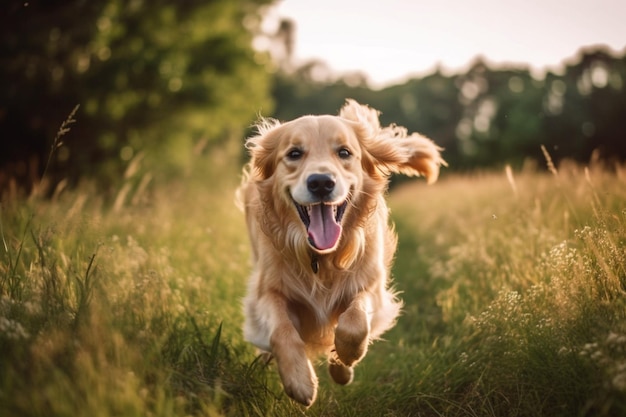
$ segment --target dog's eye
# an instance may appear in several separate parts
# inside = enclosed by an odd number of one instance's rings
[[[303,157],[303,152],[302,150],[297,148],[293,148],[287,152],[286,156],[288,159],[293,161],[298,160]]]
[[[337,155],[342,159],[346,159],[350,157],[352,155],[349,149],[345,148],[341,148],[337,151]]]

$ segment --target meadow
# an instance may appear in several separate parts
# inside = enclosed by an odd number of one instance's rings
[[[275,367],[262,361],[240,333],[243,317],[240,305],[249,271],[249,249],[243,216],[234,206],[234,190],[239,180],[239,165],[223,157],[196,159],[182,178],[164,180],[134,160],[115,193],[102,193],[91,183],[54,193],[51,198],[4,196],[0,214],[0,415],[5,416],[599,416],[626,415],[626,168],[562,164],[547,171],[531,168],[467,174],[446,174],[432,187],[416,180],[399,184],[389,192],[389,201],[400,242],[392,275],[406,307],[396,327],[370,349],[369,354],[356,369],[355,380],[349,387],[334,386],[321,363],[319,400],[308,410],[292,402],[283,392]]]

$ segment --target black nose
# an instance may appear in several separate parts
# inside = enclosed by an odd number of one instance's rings
[[[334,178],[332,176],[325,174],[313,174],[308,177],[307,182],[307,187],[310,192],[314,195],[322,199],[330,195],[330,194],[334,189],[336,183]]]

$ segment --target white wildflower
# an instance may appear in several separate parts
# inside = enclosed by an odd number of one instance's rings
[[[16,340],[26,339],[30,337],[29,333],[28,333],[20,323],[14,320],[9,319],[5,317],[0,317],[0,334],[5,335],[5,337],[9,339]]]
[[[612,381],[612,385],[614,389],[621,391],[626,392],[626,372],[622,372],[624,373],[619,373],[613,377]]]

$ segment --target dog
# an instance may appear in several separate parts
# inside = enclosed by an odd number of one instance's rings
[[[243,329],[244,338],[275,359],[285,392],[296,401],[308,407],[316,400],[318,380],[311,361],[323,354],[328,358],[329,373],[337,384],[349,384],[353,378],[353,368],[365,355],[369,344],[394,325],[403,305],[390,285],[390,269],[397,243],[384,197],[392,172],[425,177],[428,183],[434,183],[444,162],[440,154],[441,149],[429,139],[398,126],[380,127],[378,111],[348,98],[338,115],[304,116],[285,123],[270,119],[261,119],[256,126],[258,134],[245,141],[251,157],[245,168],[241,185],[237,191],[239,204],[245,214],[252,250],[253,270],[243,303],[245,318]]]

